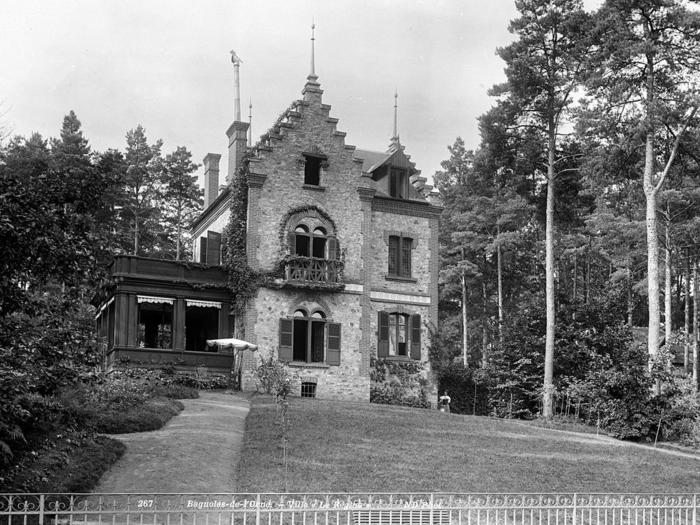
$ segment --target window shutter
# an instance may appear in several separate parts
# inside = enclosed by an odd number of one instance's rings
[[[381,310],[378,314],[378,334],[377,353],[378,357],[388,357],[389,353],[389,314]]]
[[[202,236],[201,238],[200,236],[200,258],[199,262],[205,264],[207,261],[207,237]]]
[[[328,323],[327,342],[327,365],[340,366],[341,339],[341,325],[338,323]]]
[[[280,319],[279,342],[279,360],[285,362],[289,362],[293,360],[293,331],[294,323],[292,319]]]
[[[207,244],[207,260],[208,264],[219,265],[221,261],[220,262],[221,239],[221,233],[209,231],[207,235],[208,239]]]
[[[295,232],[291,231],[292,232],[288,232],[288,241],[289,253],[293,255],[296,254],[296,236]]]
[[[336,253],[337,251],[337,241],[336,239],[331,237],[332,238],[328,238],[328,254],[327,258],[330,260],[335,260],[337,257]]]
[[[421,314],[415,314],[410,317],[411,327],[411,358],[417,360],[421,359]]]

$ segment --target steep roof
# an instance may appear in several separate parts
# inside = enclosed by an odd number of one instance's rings
[[[365,173],[370,173],[385,163],[392,155],[392,153],[386,152],[382,152],[360,149],[356,149],[354,155],[355,158],[359,159],[363,159],[362,171]]]

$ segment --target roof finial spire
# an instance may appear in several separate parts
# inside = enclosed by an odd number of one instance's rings
[[[315,74],[315,35],[314,37],[315,23],[312,17],[312,23],[311,30],[312,28],[311,45],[311,60],[310,77],[317,78]]]
[[[248,146],[252,147],[252,98],[250,99],[249,108],[249,120],[248,139]]]
[[[234,66],[234,114],[235,112],[234,119],[236,121],[241,121],[240,95],[240,86],[239,71],[239,67],[242,62],[233,49],[230,52],[232,56],[231,59]]]
[[[391,148],[399,148],[399,140],[397,120],[398,107],[397,103],[398,97],[398,91],[396,87],[394,98],[395,98],[394,111],[393,134],[391,141]]]

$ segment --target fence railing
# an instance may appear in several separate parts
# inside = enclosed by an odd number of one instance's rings
[[[699,494],[658,495],[650,494],[456,494],[452,493],[360,494],[290,494],[255,493],[248,494],[0,494],[0,525],[61,525],[98,524],[235,525],[507,525],[700,525],[698,513]]]

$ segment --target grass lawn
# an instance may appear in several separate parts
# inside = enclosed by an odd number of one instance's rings
[[[290,421],[286,480],[280,428],[273,397],[256,395],[251,400],[237,485],[238,492],[334,492],[519,492],[695,492],[700,486],[700,457],[684,457],[592,435],[557,431],[513,421],[440,413],[435,411],[379,405],[290,398]]]

